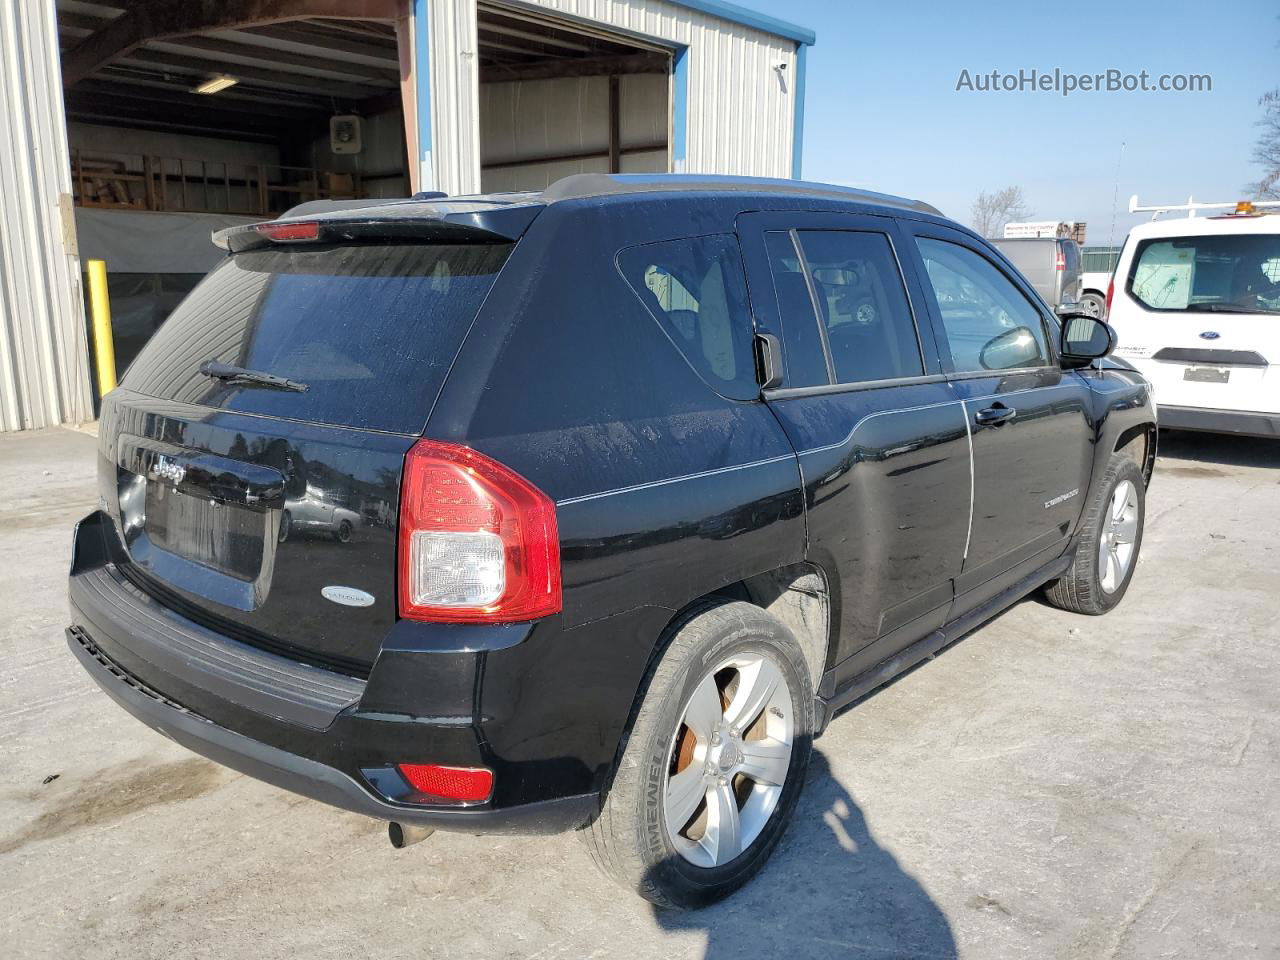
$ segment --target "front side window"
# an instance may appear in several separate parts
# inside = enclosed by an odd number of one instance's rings
[[[918,236],[917,242],[938,307],[947,339],[955,372],[975,372],[1047,366],[1050,357],[1040,311],[992,263],[974,251],[959,244]]]
[[[1129,293],[1148,309],[1198,312],[1251,313],[1280,313],[1280,235],[1241,235],[1237,234],[1143,240],[1137,247],[1128,280]]]
[[[752,399],[758,396],[752,342],[753,330],[742,265],[736,238],[730,235],[714,235],[646,244],[621,250],[616,261],[624,278],[696,372],[718,393],[736,399]]]

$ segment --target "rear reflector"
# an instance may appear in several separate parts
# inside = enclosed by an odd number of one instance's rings
[[[1112,304],[1114,293],[1114,276],[1109,282],[1105,298],[1105,304],[1104,319],[1109,316]]]
[[[420,793],[425,795],[424,799],[438,799],[461,803],[483,803],[491,797],[493,786],[493,772],[485,768],[455,767],[430,764],[398,764],[397,768],[411,786]]]
[[[531,620],[559,612],[562,603],[559,543],[554,502],[534,486],[505,466],[467,447],[422,439],[406,454],[400,513],[398,578],[400,616],[408,619],[450,622],[499,623]]]
[[[1065,270],[1065,258],[1064,253],[1061,247],[1058,247],[1056,255],[1055,268],[1059,271]]]
[[[299,223],[268,223],[255,225],[254,230],[272,241],[279,242],[313,241],[319,238],[319,222],[301,222]]]

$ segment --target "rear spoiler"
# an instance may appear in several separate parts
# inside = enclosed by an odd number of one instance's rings
[[[392,241],[463,243],[510,243],[518,240],[543,208],[542,204],[472,204],[440,205],[403,203],[391,208],[384,202],[376,212],[364,206],[311,218],[293,217],[223,229],[214,233],[212,239],[215,245],[231,253],[274,246],[313,243],[350,243]]]

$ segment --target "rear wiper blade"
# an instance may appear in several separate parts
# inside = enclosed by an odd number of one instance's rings
[[[212,360],[203,363],[199,369],[200,373],[211,378],[230,382],[254,385],[305,393],[309,388],[307,384],[296,381],[277,375],[245,368]]]

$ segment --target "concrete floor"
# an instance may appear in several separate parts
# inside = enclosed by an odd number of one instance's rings
[[[1280,444],[1222,438],[1167,435],[1151,493],[1144,557],[1124,605],[1105,619],[1075,617],[1028,600],[838,719],[822,741],[797,818],[767,870],[729,902],[697,914],[664,915],[602,880],[573,837],[497,839],[443,834],[401,853],[390,849],[381,825],[283,793],[194,757],[132,720],[93,687],[63,646],[69,526],[94,504],[92,437],[55,429],[0,438],[0,762],[0,953],[7,957],[414,957],[501,958],[954,957],[977,958],[1280,957]]]

